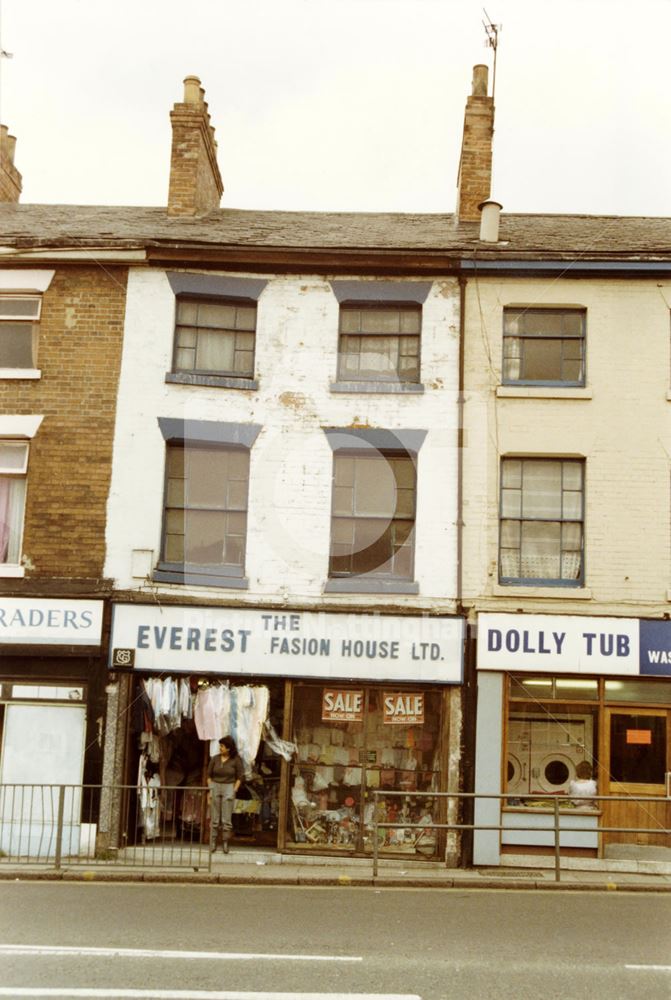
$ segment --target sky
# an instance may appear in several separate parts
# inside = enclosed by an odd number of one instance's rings
[[[222,207],[287,210],[453,212],[464,109],[475,63],[492,63],[493,51],[486,43],[482,0],[0,0],[0,45],[13,56],[0,61],[0,119],[17,138],[16,164],[23,176],[23,203],[165,205],[167,198],[171,135],[168,111],[183,95],[183,77],[194,73],[202,80],[219,146],[219,163],[225,186]],[[493,194],[506,211],[671,216],[671,110],[670,91],[671,0],[483,0],[489,20],[500,27],[496,72]]]

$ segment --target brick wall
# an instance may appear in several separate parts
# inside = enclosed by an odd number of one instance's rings
[[[465,351],[467,444],[464,454],[464,595],[484,609],[507,611],[523,609],[550,613],[654,615],[671,611],[671,547],[670,494],[671,388],[669,372],[669,306],[671,285],[653,280],[564,280],[539,279],[499,281],[484,278],[470,284],[466,313],[466,347]],[[585,457],[585,588],[498,587],[498,485],[500,455]],[[507,304],[578,305],[586,308],[586,385],[584,389],[501,387],[502,309]]]
[[[46,585],[49,578],[68,578],[73,581],[100,578],[103,573],[106,507],[110,476],[115,412],[125,308],[127,269],[119,267],[88,266],[59,268],[43,298],[37,360],[42,378],[32,381],[0,381],[0,412],[7,414],[43,414],[43,422],[31,445],[22,553],[27,563],[25,580],[0,580],[0,592],[20,593],[25,587],[34,590],[37,579]]]

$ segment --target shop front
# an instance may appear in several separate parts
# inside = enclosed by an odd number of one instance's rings
[[[104,704],[104,666],[100,660],[103,601],[95,601],[0,597],[0,849],[11,855],[53,855],[58,799],[53,787],[66,785],[65,814],[69,820],[64,836],[63,850],[78,854],[82,836],[89,842],[93,832],[82,830],[81,817],[96,818],[96,803],[88,800],[95,793],[81,785],[99,785],[101,772],[101,744]]]
[[[476,823],[503,827],[502,831],[475,831],[474,864],[503,864],[507,855],[553,854],[555,805],[559,804],[561,854],[586,857],[652,857],[661,848],[671,849],[671,743],[671,622],[571,616],[481,614],[478,621],[478,703],[475,792],[506,795],[502,800],[482,799],[476,802]]]
[[[208,763],[222,735],[233,735],[244,762],[246,779],[234,806],[234,843],[271,847],[289,852],[364,855],[371,851],[376,791],[404,792],[403,796],[378,796],[377,821],[420,823],[427,829],[400,828],[379,833],[382,852],[433,858],[443,845],[428,825],[440,819],[439,802],[429,794],[447,790],[451,739],[459,746],[458,725],[451,735],[449,721],[459,700],[463,660],[463,619],[208,607],[117,605],[113,613],[110,668],[130,676],[131,694],[128,717],[126,782],[170,788],[170,824],[153,822],[154,836],[183,837],[185,823],[198,824],[197,837],[206,842],[209,816],[193,807],[196,800],[187,790],[204,787]],[[147,817],[142,816],[140,794],[136,813],[127,817],[126,839],[147,838]]]

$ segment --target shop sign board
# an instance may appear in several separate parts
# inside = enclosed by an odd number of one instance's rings
[[[496,614],[482,613],[478,620],[478,669],[483,670],[600,674],[605,675],[637,675],[639,671],[639,623],[638,619],[567,616]]]
[[[0,599],[0,644],[25,645],[76,645],[99,646],[101,642],[103,601],[98,601],[25,598],[4,598]]]
[[[399,682],[460,684],[463,668],[464,619],[457,617],[408,616],[320,612],[280,612],[261,609],[140,605],[115,605],[110,644],[110,667],[162,672],[207,673]]]
[[[383,724],[402,725],[415,725],[424,723],[424,693],[388,692],[383,692]]]
[[[322,721],[357,722],[363,722],[364,696],[364,690],[334,689],[324,689],[322,701]]]
[[[671,620],[640,620],[640,671],[641,675],[662,676],[671,676]]]

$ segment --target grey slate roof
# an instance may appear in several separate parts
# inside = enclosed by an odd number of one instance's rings
[[[671,259],[671,218],[620,217],[614,216],[501,214],[500,242],[496,245],[480,243],[478,223],[458,223],[452,214],[357,213],[257,211],[223,208],[199,218],[169,218],[162,207],[145,207],[0,204],[0,247],[71,247],[104,246],[122,248],[165,245],[191,247],[248,247],[294,249],[402,251],[409,254],[433,252],[453,257],[563,259],[578,256],[595,259],[652,260]]]

